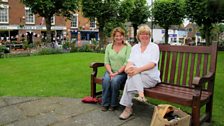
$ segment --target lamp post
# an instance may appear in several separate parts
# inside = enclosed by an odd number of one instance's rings
[[[154,42],[153,37],[153,16],[151,16],[151,42]],[[151,12],[152,10],[153,4],[153,0],[151,0]]]

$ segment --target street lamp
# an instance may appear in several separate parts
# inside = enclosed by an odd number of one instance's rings
[[[153,16],[151,16],[151,42],[155,41],[153,39]],[[151,12],[152,10],[153,4],[153,0],[151,0]]]

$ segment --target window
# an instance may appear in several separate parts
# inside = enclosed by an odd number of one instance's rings
[[[174,38],[173,41],[174,42],[176,43],[177,42],[177,38]]]
[[[26,7],[25,9],[25,13],[26,19],[25,17],[26,24],[35,24],[35,16],[32,12],[30,8]]]
[[[96,20],[92,18],[90,20],[90,28],[96,28]]]
[[[8,0],[0,0],[3,2],[8,2]]]
[[[55,25],[55,16],[54,16],[52,17],[51,18],[51,25]]]
[[[7,5],[1,5],[0,14],[0,23],[9,23],[9,15],[8,10],[9,6]]]
[[[74,14],[71,19],[71,28],[78,28],[78,14]]]

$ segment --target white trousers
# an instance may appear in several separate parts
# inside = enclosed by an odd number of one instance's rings
[[[127,77],[129,78],[126,80],[125,88],[124,86],[123,94],[121,98],[120,103],[121,105],[131,107],[133,105],[132,100],[133,96],[139,92],[143,92],[144,90],[144,88],[150,88],[156,86],[156,84],[159,82],[148,75],[149,74],[142,72],[144,73],[137,74],[131,77]]]

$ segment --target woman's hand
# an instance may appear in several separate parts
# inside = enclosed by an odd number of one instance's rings
[[[129,67],[126,71],[126,72],[128,75],[129,76],[133,76],[139,73],[140,73],[140,69],[137,67],[136,67],[132,66],[134,67]]]
[[[120,73],[116,72],[114,73],[110,73],[110,79],[112,80],[115,76],[119,74]]]

